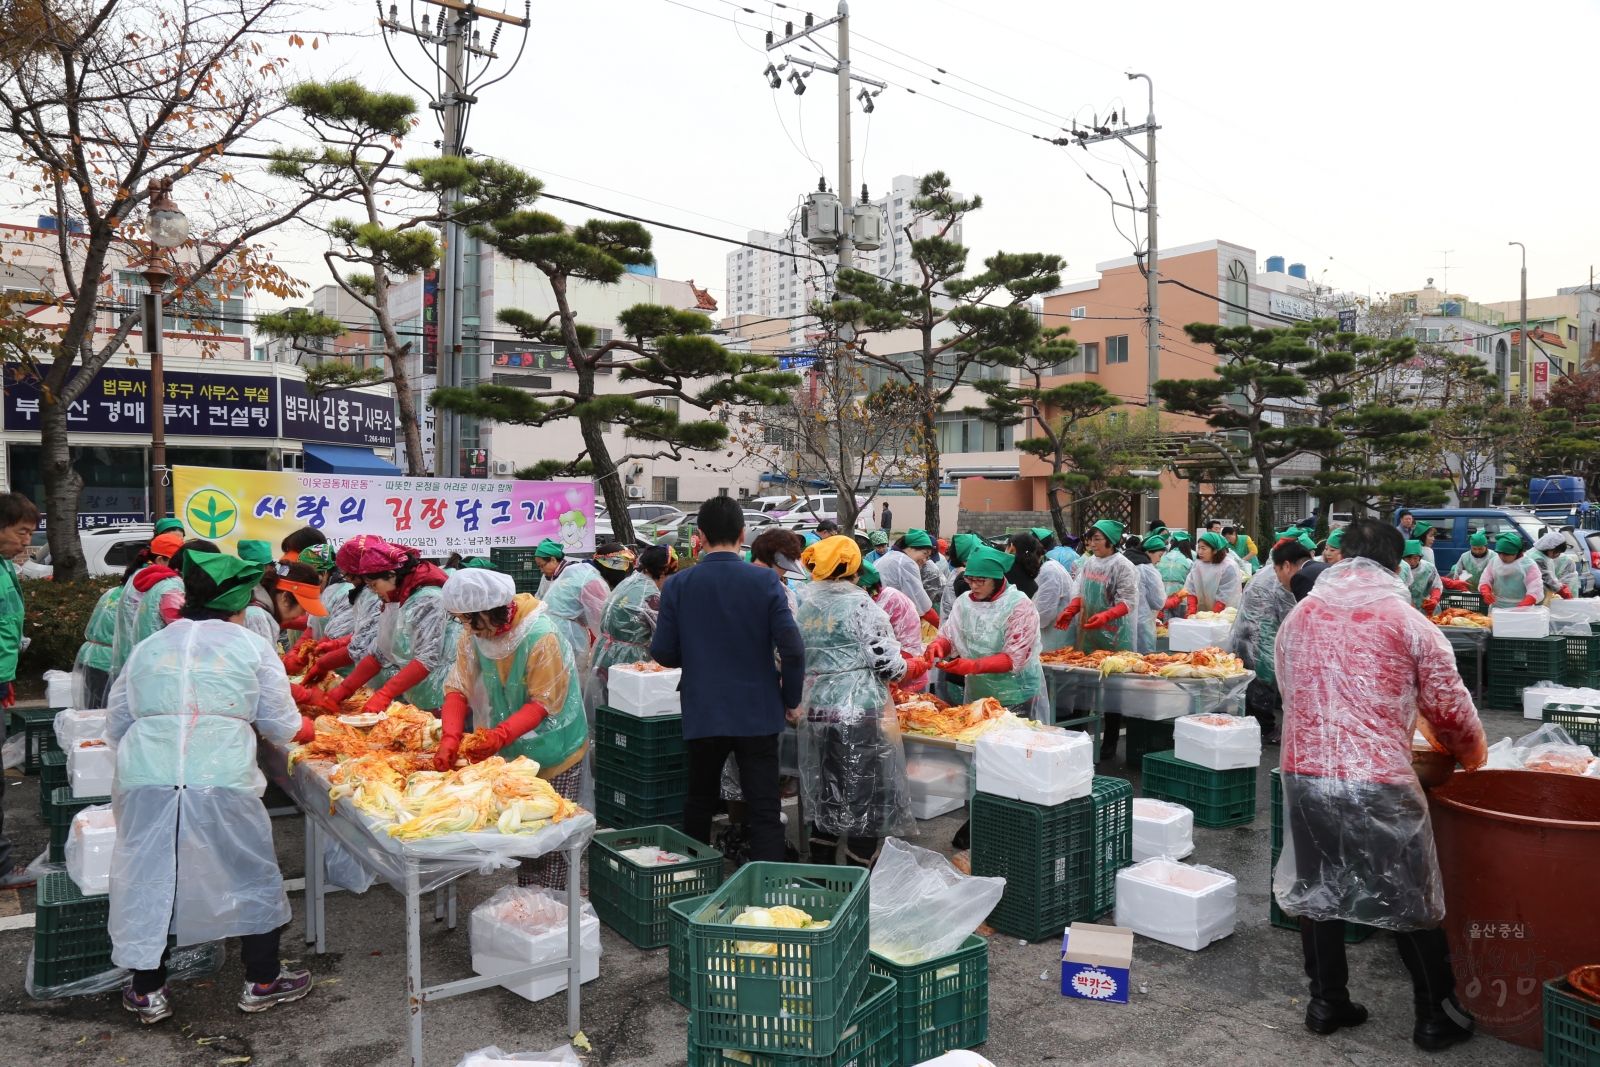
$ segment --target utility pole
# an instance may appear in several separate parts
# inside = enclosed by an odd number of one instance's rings
[[[1522,242],[1510,241],[1507,246],[1514,245],[1520,247],[1522,260],[1521,273],[1520,321],[1518,352],[1519,376],[1519,394],[1525,402],[1529,395],[1527,363],[1528,340],[1527,311],[1527,286],[1526,249]],[[1506,399],[1510,400],[1509,367],[1502,382]]]

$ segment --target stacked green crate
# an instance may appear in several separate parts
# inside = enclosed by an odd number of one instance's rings
[[[1486,663],[1488,707],[1500,709],[1522,709],[1522,689],[1542,681],[1560,681],[1567,669],[1567,637],[1557,636],[1534,639],[1490,637]]]
[[[13,720],[20,720],[21,732],[25,732],[23,774],[34,775],[40,773],[42,755],[46,752],[60,750],[54,731],[54,718],[61,708],[13,708],[12,713]]]
[[[972,934],[957,951],[915,964],[899,964],[873,952],[869,961],[873,974],[893,978],[898,993],[899,1064],[908,1065],[920,1064],[952,1049],[970,1048],[988,1040],[988,941]]]
[[[1441,598],[1439,606],[1441,610],[1452,608],[1463,608],[1472,612],[1482,614],[1485,607],[1481,595],[1475,591],[1456,591],[1446,590]]]
[[[1544,1031],[1543,1060],[1544,1067],[1600,1067],[1600,1006],[1593,999],[1575,994],[1568,979],[1564,977],[1544,982],[1542,1002]]]
[[[1096,775],[1093,780],[1092,796],[1095,807],[1095,821],[1093,891],[1093,910],[1096,918],[1114,909],[1116,873],[1132,863],[1132,814],[1133,792],[1131,783],[1123,779]]]
[[[1299,919],[1285,914],[1278,905],[1275,896],[1271,891],[1271,872],[1275,870],[1282,850],[1284,833],[1283,795],[1280,769],[1275,768],[1270,772],[1271,812],[1269,886],[1269,917],[1271,926],[1298,931],[1300,927]],[[1359,943],[1375,932],[1373,927],[1346,921],[1344,940],[1348,943]]]
[[[690,1007],[690,979],[688,967],[688,933],[691,919],[710,898],[709,894],[704,896],[678,899],[671,902],[667,908],[668,922],[668,989],[670,997],[684,1007]]]
[[[1542,721],[1561,726],[1576,744],[1587,746],[1592,752],[1600,751],[1600,707],[1563,703],[1547,703],[1542,710]]]
[[[108,931],[109,895],[83,896],[65,871],[46,873],[39,879],[36,898],[33,982],[36,988],[49,988],[91,977],[111,969],[112,942]]]
[[[596,832],[589,851],[589,897],[600,919],[643,950],[664,947],[670,943],[668,908],[672,902],[685,897],[700,897],[719,886],[723,879],[723,854],[667,826],[649,826],[636,829]],[[629,850],[650,846],[685,857],[685,862],[646,866],[625,855]]]
[[[1173,752],[1148,753],[1143,759],[1142,793],[1145,797],[1175,802],[1193,809],[1195,826],[1221,828],[1251,822],[1255,814],[1257,768],[1251,767],[1226,770],[1214,770],[1176,759]]]
[[[537,565],[535,554],[538,549],[534,547],[496,547],[490,549],[490,558],[497,569],[513,578],[518,592],[535,592],[543,576]]]
[[[897,1067],[900,1043],[897,1021],[897,998],[895,981],[885,976],[872,973],[849,1021],[849,1029],[832,1054],[813,1057],[762,1054],[698,1044],[694,1016],[688,1020],[688,1067]]]
[[[973,875],[1006,878],[1004,894],[987,921],[995,930],[1023,940],[1040,940],[1058,933],[1073,921],[1090,921],[1100,916],[1095,903],[1097,871],[1095,801],[1093,794],[1048,807],[976,792],[971,801],[971,868]]]
[[[596,711],[595,758],[595,813],[600,825],[620,830],[660,824],[681,830],[687,786],[687,750],[683,739],[681,715],[638,717],[602,705]]]
[[[41,758],[39,792],[40,819],[48,824],[55,789],[69,784],[66,768],[66,753],[59,750],[44,753]]]
[[[1151,720],[1136,718],[1125,718],[1123,723],[1126,737],[1125,762],[1130,766],[1137,766],[1144,756],[1150,752],[1169,751],[1174,748],[1174,720]]]
[[[1565,667],[1559,680],[1566,686],[1577,687],[1600,688],[1600,634],[1592,633],[1585,635],[1567,635],[1563,637],[1566,645]]]

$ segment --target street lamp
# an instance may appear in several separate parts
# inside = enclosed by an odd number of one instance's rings
[[[1520,325],[1518,352],[1519,372],[1519,392],[1525,401],[1529,395],[1527,356],[1528,346],[1527,323],[1527,290],[1526,249],[1522,242],[1510,241],[1507,246],[1516,245],[1521,251],[1522,262],[1521,273]],[[1505,398],[1510,400],[1509,369],[1508,367],[1502,384]]]
[[[163,290],[173,274],[159,258],[159,253],[154,252],[142,270],[148,289],[141,302],[143,349],[151,357],[150,402],[152,425],[151,465],[152,469],[151,508],[154,520],[165,518],[167,469],[164,433],[165,388],[162,345],[163,331]],[[188,219],[170,196],[174,178],[159,178],[150,180],[148,188],[150,199],[146,227],[151,242],[159,249],[176,248],[187,240],[189,229]]]

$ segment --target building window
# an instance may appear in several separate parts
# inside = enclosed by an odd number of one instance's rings
[[[678,498],[678,478],[655,476],[652,480],[652,499],[661,502],[676,502]]]
[[[1568,340],[1572,341],[1576,341],[1578,337],[1578,331],[1576,326],[1569,324],[1567,328]]]
[[[1128,362],[1128,335],[1121,335],[1106,338],[1106,361],[1108,365]]]
[[[1249,304],[1248,272],[1240,260],[1235,259],[1229,264],[1226,288],[1226,324],[1231,327],[1248,325],[1248,315],[1247,309]]]
[[[993,424],[961,414],[940,414],[936,420],[936,434],[941,453],[956,453],[1010,451],[1012,447],[1013,427],[997,427]]]
[[[1078,354],[1069,360],[1054,365],[1047,373],[1053,375],[1088,373],[1098,373],[1099,365],[1099,343],[1079,343]]]
[[[1086,306],[1079,306],[1070,309],[1070,317],[1073,319],[1083,319],[1087,317],[1087,310]]]

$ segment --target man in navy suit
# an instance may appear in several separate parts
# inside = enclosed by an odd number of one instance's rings
[[[685,833],[709,845],[711,820],[719,801],[722,768],[730,752],[737,757],[751,837],[751,860],[781,862],[786,858],[779,795],[779,747],[787,710],[799,708],[804,678],[804,647],[777,571],[744,563],[741,555],[744,527],[742,509],[733,498],[719,495],[700,507],[695,526],[707,545],[698,564],[669,578],[662,589],[660,613],[649,651],[657,663],[684,670],[680,686],[683,732],[688,752],[688,788],[684,811]]]

